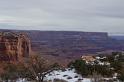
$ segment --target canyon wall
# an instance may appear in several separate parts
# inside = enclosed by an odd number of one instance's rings
[[[23,58],[27,58],[29,55],[31,51],[31,44],[29,39],[26,34],[22,33],[18,33],[8,32],[0,32],[0,61],[17,61],[21,62],[25,59]]]

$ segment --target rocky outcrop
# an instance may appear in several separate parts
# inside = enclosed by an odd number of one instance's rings
[[[26,34],[22,33],[18,33],[8,32],[0,32],[0,61],[21,61],[19,62],[23,61],[26,57],[28,57],[31,51],[31,44],[29,39]]]

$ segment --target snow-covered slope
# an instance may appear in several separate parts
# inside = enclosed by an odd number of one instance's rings
[[[46,75],[45,80],[49,81],[50,80],[53,82],[54,79],[60,79],[64,80],[68,82],[90,82],[92,81],[88,78],[82,78],[81,75],[77,74],[74,69],[68,69],[70,68],[63,70],[65,71],[61,70],[57,70],[50,73],[51,74]],[[25,80],[27,79],[19,79],[15,82],[29,82]]]
[[[65,80],[69,82],[75,82],[80,80],[80,82],[91,82],[91,80],[87,78],[82,78],[81,75],[80,75],[74,72],[76,71],[74,69],[70,70],[71,69],[67,69],[64,71],[60,70],[54,71],[49,74],[46,76],[46,80],[52,80],[53,81],[55,79],[61,79]]]

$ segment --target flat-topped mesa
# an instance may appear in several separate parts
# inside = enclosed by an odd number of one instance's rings
[[[26,34],[22,33],[18,33],[8,32],[0,32],[0,61],[17,61],[21,62],[26,58],[28,57],[31,51],[31,44],[29,39]]]

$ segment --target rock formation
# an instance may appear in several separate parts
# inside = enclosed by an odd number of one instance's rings
[[[26,34],[22,33],[18,33],[8,32],[0,32],[0,61],[20,61],[20,62],[24,60],[24,58],[28,57],[31,51],[31,44],[29,39]]]

